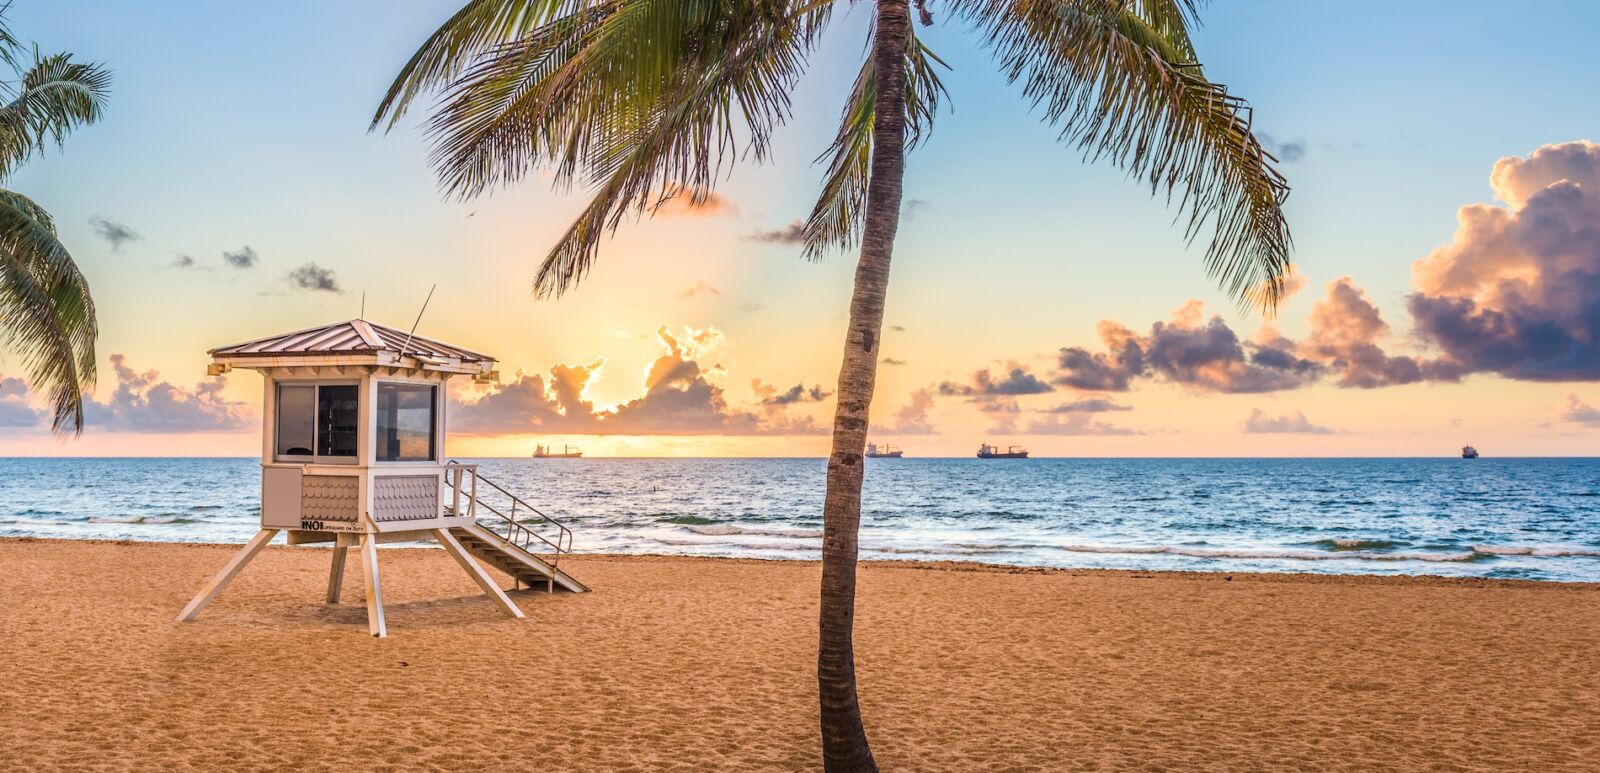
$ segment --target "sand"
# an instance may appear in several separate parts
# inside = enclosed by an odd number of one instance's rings
[[[817,563],[584,555],[570,559],[571,571],[597,589],[591,594],[514,593],[528,619],[505,619],[440,550],[386,549],[382,553],[390,637],[367,636],[358,561],[348,567],[346,604],[324,605],[327,549],[273,547],[264,552],[196,623],[174,623],[175,614],[233,547],[0,539],[0,769],[742,770],[814,768],[818,743],[813,688]],[[1596,770],[1600,756],[1600,586],[1427,579],[1008,570],[959,565],[867,564],[861,573],[857,642],[864,717],[885,770],[1458,770],[1479,769]]]

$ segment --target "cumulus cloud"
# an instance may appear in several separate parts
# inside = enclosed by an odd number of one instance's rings
[[[1308,142],[1302,138],[1297,138],[1289,140],[1279,140],[1272,135],[1258,132],[1256,135],[1259,141],[1267,151],[1285,163],[1292,163],[1302,160],[1306,155],[1308,148]]]
[[[1243,432],[1254,434],[1332,434],[1333,430],[1328,427],[1312,424],[1300,410],[1291,415],[1273,417],[1267,415],[1259,408],[1255,408],[1242,425]]]
[[[776,386],[764,383],[760,378],[751,380],[752,389],[764,405],[786,405],[810,402],[821,402],[834,393],[818,385],[807,388],[803,384],[797,384],[780,393]]]
[[[691,188],[677,184],[670,184],[660,193],[652,210],[655,215],[666,217],[711,217],[732,215],[737,214],[737,208],[731,200],[711,190],[702,188]]]
[[[1505,157],[1494,165],[1490,182],[1496,196],[1507,205],[1473,204],[1460,209],[1453,241],[1413,264],[1414,293],[1407,299],[1417,336],[1439,348],[1463,372],[1489,372],[1515,379],[1539,381],[1571,381],[1600,379],[1600,144],[1582,141],[1542,146],[1527,157]]]
[[[160,374],[154,370],[139,372],[130,367],[124,354],[113,354],[110,359],[117,381],[116,389],[108,401],[88,400],[85,404],[85,425],[88,430],[122,431],[160,433],[186,433],[242,430],[255,425],[255,419],[242,402],[229,401],[222,394],[227,379],[219,377],[200,382],[191,389],[185,389],[160,379]]]
[[[287,281],[296,288],[316,292],[326,292],[338,294],[343,292],[335,272],[312,263],[307,263],[290,271],[286,277]]]
[[[1294,354],[1291,343],[1280,337],[1244,342],[1218,315],[1204,321],[1201,303],[1193,300],[1173,313],[1171,321],[1154,323],[1147,334],[1141,335],[1119,323],[1102,320],[1098,329],[1106,351],[1093,353],[1082,347],[1061,348],[1053,380],[1060,385],[1082,390],[1120,392],[1129,390],[1134,380],[1144,377],[1158,378],[1199,391],[1230,393],[1253,393],[1295,388],[1312,382],[1322,373],[1322,365]]]
[[[1131,406],[1122,405],[1104,397],[1092,397],[1079,399],[1049,408],[1039,409],[1039,412],[1056,414],[1081,413],[1118,412],[1132,410]]]
[[[695,285],[684,290],[678,293],[679,297],[687,299],[692,298],[698,295],[720,295],[720,290],[701,280]]]
[[[796,219],[783,228],[755,232],[746,236],[746,240],[768,243],[791,244],[802,244],[805,240],[804,234],[805,224],[803,220]]]
[[[476,394],[456,395],[452,426],[466,432],[495,435],[535,432],[600,435],[721,435],[812,434],[824,432],[811,418],[792,419],[781,411],[789,402],[766,403],[759,413],[730,406],[722,388],[708,381],[707,375],[717,367],[705,368],[697,360],[722,344],[720,331],[686,328],[676,335],[663,326],[656,333],[666,352],[650,364],[643,378],[643,395],[608,409],[599,409],[586,394],[606,363],[602,358],[583,366],[555,365],[548,375],[519,373],[510,384],[492,386]],[[802,400],[812,395],[802,388]]]
[[[1053,387],[1030,372],[1026,367],[1013,363],[1008,366],[1009,370],[997,378],[987,369],[976,371],[969,382],[961,383],[946,381],[939,384],[937,388],[940,395],[980,398],[991,396],[1015,396],[1047,393],[1053,391]]]
[[[1139,431],[1106,423],[1095,418],[1093,413],[1083,412],[1051,412],[1029,422],[1021,432],[1031,435],[1085,436],[1090,435],[1111,436],[1144,434]],[[1001,424],[990,430],[990,434],[1012,434],[1014,428],[1008,424]]]
[[[908,403],[896,411],[894,424],[871,427],[874,434],[899,435],[930,435],[935,433],[935,428],[932,424],[930,415],[934,405],[934,399],[932,391],[928,389],[920,389],[913,392]]]
[[[1390,355],[1379,344],[1390,332],[1378,309],[1348,275],[1328,284],[1326,296],[1315,305],[1311,314],[1312,334],[1301,348],[1303,353],[1326,364],[1336,376],[1336,383],[1341,387],[1371,388],[1412,383],[1424,380],[1458,380],[1463,372],[1457,363],[1447,360],[1428,360],[1417,357]]]
[[[106,241],[111,247],[113,252],[120,251],[121,247],[128,243],[141,240],[143,237],[126,224],[97,215],[89,220],[95,235]]]
[[[0,427],[13,428],[30,428],[42,425],[46,419],[45,412],[37,409],[30,403],[27,383],[20,378],[0,376]]]
[[[225,264],[236,269],[249,269],[255,267],[259,262],[259,257],[256,251],[251,247],[247,245],[237,250],[223,252],[222,257]]]
[[[1560,415],[1561,420],[1567,422],[1595,426],[1600,426],[1600,410],[1582,400],[1575,394],[1569,394]],[[0,388],[0,394],[3,394],[3,388]]]

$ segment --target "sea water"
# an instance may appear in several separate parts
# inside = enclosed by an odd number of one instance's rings
[[[867,460],[861,535],[862,559],[954,560],[1056,567],[1443,575],[1600,582],[1600,459],[1062,459],[998,460],[908,458]],[[825,462],[812,459],[478,459],[482,473],[573,528],[576,551],[802,559],[819,558]],[[0,458],[0,536],[237,543],[254,533],[259,517],[259,463],[253,459],[116,459]]]

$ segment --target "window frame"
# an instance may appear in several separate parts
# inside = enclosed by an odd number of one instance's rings
[[[444,432],[443,421],[444,407],[441,400],[444,391],[441,382],[427,379],[374,378],[372,382],[372,418],[370,435],[373,445],[371,457],[374,465],[415,465],[438,466],[442,457]],[[380,434],[380,397],[384,384],[407,387],[424,387],[431,390],[429,457],[422,459],[400,459],[386,460],[381,458],[383,439]]]
[[[273,390],[274,412],[272,427],[272,441],[273,461],[278,462],[309,464],[359,465],[361,459],[362,425],[364,395],[360,379],[322,379],[311,378],[274,380]],[[357,388],[356,449],[354,454],[347,456],[324,455],[317,452],[319,437],[317,424],[321,401],[321,388],[325,386],[353,386]],[[312,455],[281,453],[279,445],[279,430],[282,419],[281,406],[282,389],[286,386],[296,388],[310,387],[314,390],[311,419]]]

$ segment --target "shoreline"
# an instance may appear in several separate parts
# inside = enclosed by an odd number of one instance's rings
[[[1133,579],[1168,579],[1227,582],[1350,583],[1384,585],[1406,585],[1478,587],[1547,587],[1554,590],[1600,590],[1600,582],[1511,578],[1459,577],[1431,574],[1371,574],[1328,572],[1267,572],[1220,569],[1204,571],[1155,569],[1148,570],[989,563],[976,561],[928,560],[864,557],[859,564],[888,569],[922,569],[931,571],[1006,574],[1125,577]],[[820,566],[820,559],[705,556],[665,553],[620,553],[600,551],[586,552],[579,551],[569,554],[572,560],[595,561],[640,561],[655,560],[744,564],[796,564]],[[243,543],[193,542],[16,536],[0,536],[0,544],[28,542],[198,548],[236,548]],[[394,543],[381,546],[380,550],[437,550],[437,545]],[[324,545],[289,546],[276,539],[267,549],[308,548],[328,549]]]

